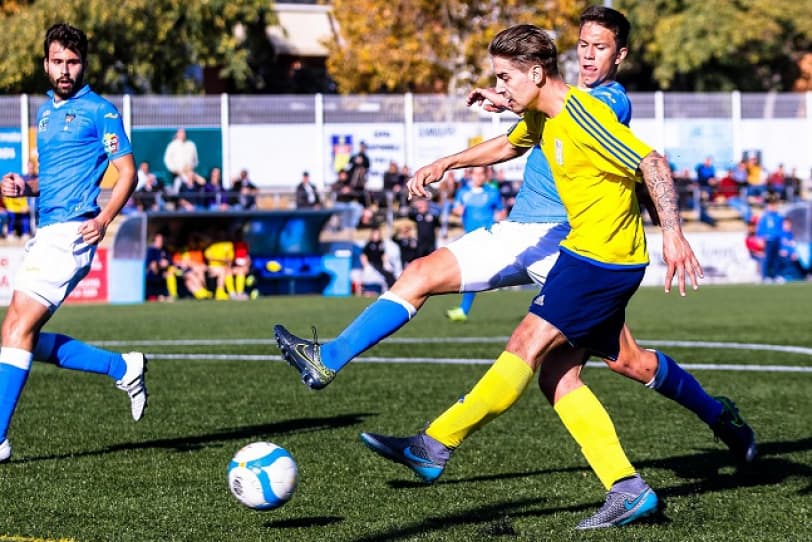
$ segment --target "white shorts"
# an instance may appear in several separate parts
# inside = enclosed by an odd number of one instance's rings
[[[495,223],[490,229],[481,228],[468,233],[446,246],[456,258],[461,272],[461,291],[475,292],[510,286],[530,284],[534,282],[542,286],[559,253],[559,244],[571,230],[568,223],[524,223],[509,221]]]
[[[84,243],[82,235],[77,233],[82,221],[73,221],[45,226],[38,229],[36,235],[26,243],[24,258],[15,279],[15,290],[22,292],[46,306],[52,312],[57,309],[89,271],[97,246]]]

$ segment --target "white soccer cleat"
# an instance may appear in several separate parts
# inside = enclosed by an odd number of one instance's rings
[[[0,444],[0,463],[6,462],[10,459],[12,450],[9,440],[5,438]]]
[[[138,421],[142,418],[147,406],[148,395],[145,383],[145,374],[147,370],[147,358],[143,353],[137,352],[130,352],[122,355],[127,367],[125,374],[120,380],[116,381],[116,387],[121,390],[126,391],[131,401],[131,413],[134,420]]]

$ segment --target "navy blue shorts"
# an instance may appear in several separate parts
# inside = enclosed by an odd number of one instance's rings
[[[529,311],[555,326],[573,346],[587,348],[592,354],[616,360],[619,352],[619,336],[625,321],[625,309],[629,300],[638,288],[645,272],[645,266],[629,268],[614,268],[604,267],[576,257],[565,251],[561,251],[540,292],[531,303]]]

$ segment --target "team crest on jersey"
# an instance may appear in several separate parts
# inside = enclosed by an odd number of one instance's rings
[[[65,122],[63,130],[68,131],[71,124],[75,119],[77,115],[73,112],[66,112],[64,120]]]
[[[559,165],[563,165],[564,161],[563,150],[563,143],[560,139],[555,139],[554,143],[555,149],[555,157],[556,161]]]
[[[113,154],[118,151],[119,145],[119,141],[118,136],[114,133],[105,133],[103,137],[103,143],[105,152],[109,154]]]

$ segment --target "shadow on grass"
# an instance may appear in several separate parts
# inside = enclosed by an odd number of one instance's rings
[[[731,490],[746,487],[778,484],[790,477],[797,477],[808,481],[809,485],[801,494],[812,494],[812,467],[785,459],[782,455],[812,450],[812,437],[795,441],[778,441],[759,444],[759,458],[751,465],[743,466],[728,473],[719,472],[734,465],[729,452],[722,449],[660,459],[635,462],[643,472],[646,467],[672,470],[677,477],[696,480],[685,484],[655,489],[661,500],[660,510],[655,515],[635,524],[667,524],[671,521],[665,514],[668,498]],[[433,517],[381,532],[370,534],[354,542],[391,541],[406,539],[434,531],[443,531],[459,525],[478,525],[483,538],[495,536],[520,536],[513,526],[511,518],[548,516],[558,513],[582,512],[586,515],[600,508],[602,502],[536,509],[545,499],[527,499],[521,501],[497,503],[493,505],[474,508],[461,513]],[[441,479],[437,484],[462,484],[531,477],[552,473],[588,471],[580,467],[565,467],[452,479]],[[397,490],[428,486],[416,481],[392,480],[387,484]]]
[[[294,518],[272,521],[265,524],[265,527],[276,529],[292,529],[310,527],[321,527],[341,522],[345,518],[334,516],[323,516],[321,517],[312,517]]]
[[[272,423],[231,428],[202,435],[195,435],[117,444],[98,449],[74,453],[27,457],[16,460],[15,463],[22,463],[60,459],[103,455],[124,451],[148,449],[164,449],[185,452],[203,449],[217,443],[236,441],[272,439],[282,435],[328,430],[358,425],[364,422],[366,418],[373,415],[369,413],[356,413],[341,416],[293,419]]]

